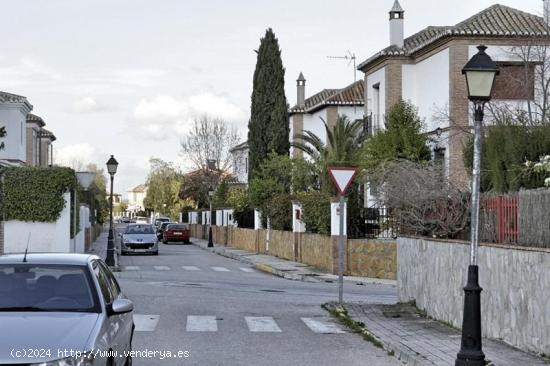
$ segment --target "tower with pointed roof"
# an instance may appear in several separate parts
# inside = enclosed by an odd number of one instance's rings
[[[302,106],[304,106],[305,98],[305,88],[306,80],[302,72],[300,72],[300,73],[297,80],[297,105]]]
[[[403,47],[404,39],[404,11],[400,4],[398,0],[395,0],[392,8],[389,13],[390,19],[389,18],[390,26],[390,45],[392,46]]]

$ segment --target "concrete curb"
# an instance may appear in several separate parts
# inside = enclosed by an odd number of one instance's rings
[[[417,354],[404,350],[401,345],[393,342],[384,340],[368,329],[365,323],[357,322],[347,314],[344,303],[343,307],[346,311],[345,315],[338,313],[338,317],[347,318],[355,322],[361,329],[361,333],[373,339],[380,344],[381,344],[383,349],[388,352],[388,354],[393,356],[407,365],[416,366],[433,366],[433,363],[424,359]],[[330,310],[335,311],[341,306],[335,303],[328,303],[324,305]]]

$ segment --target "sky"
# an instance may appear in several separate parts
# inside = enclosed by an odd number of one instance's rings
[[[0,90],[26,96],[34,108],[33,113],[42,117],[57,139],[54,144],[55,164],[71,165],[94,163],[103,168],[111,153],[119,161],[119,169],[115,177],[115,192],[125,194],[128,189],[145,182],[151,156],[174,162],[184,170],[190,166],[180,154],[180,142],[196,117],[205,114],[223,118],[240,132],[243,142],[246,137],[257,48],[266,29],[272,27],[279,41],[284,66],[286,95],[290,106],[296,103],[296,78],[301,71],[307,80],[306,97],[326,88],[340,88],[354,82],[353,65],[344,60],[327,58],[355,53],[358,64],[389,44],[389,12],[394,0],[231,0],[24,0],[16,1],[0,0],[0,32],[3,36],[0,45]],[[430,25],[453,25],[494,4],[488,0],[399,0],[405,11],[405,38]],[[538,15],[542,14],[542,0],[500,0],[499,3]],[[357,79],[363,78],[357,70]]]

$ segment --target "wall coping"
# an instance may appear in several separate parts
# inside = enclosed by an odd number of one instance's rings
[[[489,247],[502,249],[523,251],[530,252],[538,252],[550,254],[550,248],[531,247],[511,245],[490,243],[480,243],[480,247]],[[434,242],[440,244],[453,244],[470,245],[470,242],[466,241],[453,239],[435,238],[426,237],[418,236],[409,235],[405,236],[400,236],[397,238],[407,238],[419,240],[424,240]]]

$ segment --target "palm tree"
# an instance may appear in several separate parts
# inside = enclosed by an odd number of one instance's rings
[[[347,116],[343,115],[338,117],[335,126],[329,126],[325,120],[321,117],[326,133],[327,144],[321,138],[311,131],[307,130],[294,136],[294,141],[291,145],[307,154],[313,161],[321,165],[328,164],[334,164],[338,165],[347,164],[356,164],[360,156],[360,148],[365,136],[362,132],[363,122],[362,120],[351,121]]]
[[[320,172],[324,172],[320,175],[321,180],[320,187],[325,187],[328,180],[327,166],[332,165],[355,165],[359,162],[361,150],[360,148],[365,137],[362,131],[363,124],[361,120],[351,121],[345,114],[338,117],[335,126],[329,126],[325,120],[321,117],[326,133],[326,144],[321,138],[311,131],[307,130],[294,136],[294,141],[291,146],[304,152],[317,166]]]

